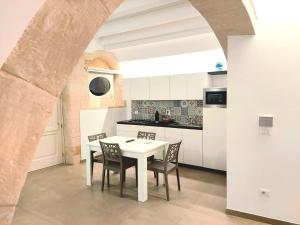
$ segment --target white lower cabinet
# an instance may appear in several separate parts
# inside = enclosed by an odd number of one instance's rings
[[[202,130],[197,130],[174,128],[156,127],[148,126],[128,125],[118,124],[117,129],[117,134],[120,136],[133,137],[134,139],[137,135],[137,132],[140,131],[152,132],[156,133],[156,140],[166,141],[170,143],[176,143],[182,140],[182,144],[179,153],[179,163],[189,164],[187,165],[201,166],[203,165],[202,160]],[[159,159],[163,159],[163,153],[161,152],[157,154],[156,153],[155,158]]]
[[[170,144],[179,142],[180,140],[184,141],[182,135],[182,130],[184,129],[174,128],[165,128],[165,140],[170,143]],[[180,148],[179,153],[178,159],[179,163],[184,163],[184,152],[183,148]]]
[[[202,140],[202,130],[183,129],[182,132],[182,138],[184,141],[182,142],[182,146],[181,146],[184,153],[184,163],[187,164],[197,166],[201,166],[203,165]]]
[[[165,128],[163,127],[156,127],[148,126],[144,126],[144,131],[147,132],[151,132],[156,133],[156,140],[166,141],[165,140]],[[163,152],[158,152],[160,153],[155,154],[155,158],[157,159],[161,159],[162,161],[163,157]]]
[[[144,131],[144,126],[131,125],[121,124],[117,124],[117,135],[120,136],[135,138],[137,137],[138,130],[139,131]]]
[[[226,169],[226,157],[225,140],[223,137],[225,136],[225,128],[220,126],[220,123],[217,123],[218,127],[223,135],[218,135],[223,138],[216,138],[216,132],[209,132],[209,127],[205,134],[202,130],[174,128],[143,126],[134,125],[118,124],[117,127],[117,135],[122,136],[136,138],[138,131],[152,132],[156,133],[156,140],[166,141],[171,144],[172,143],[176,143],[182,140],[182,144],[179,153],[179,163],[196,166],[225,171]],[[163,153],[161,152],[157,154],[156,153],[155,158],[159,159],[163,159]],[[207,135],[212,133],[212,137]],[[217,141],[207,141],[213,139]]]

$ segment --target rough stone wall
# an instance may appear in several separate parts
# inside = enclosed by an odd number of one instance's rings
[[[42,6],[32,20],[15,47],[1,68],[0,73],[0,167],[0,225],[10,224],[13,214],[16,205],[36,148],[39,140],[46,126],[54,106],[70,74],[84,50],[100,26],[118,5],[122,0],[47,0]]]
[[[88,78],[86,70],[84,68],[84,57],[81,57],[78,62],[73,71],[63,91],[62,96],[63,119],[64,143],[64,154],[66,163],[71,164],[80,163],[80,110],[89,107],[89,99],[87,87],[88,87]]]
[[[111,53],[103,51],[98,51],[91,54],[86,54],[80,58],[71,75],[64,89],[62,96],[64,125],[64,151],[66,162],[69,164],[74,164],[80,162],[80,123],[80,110],[85,109],[94,108],[90,105],[88,83],[89,74],[85,68],[88,67],[94,67],[118,70],[118,64],[116,58]],[[123,101],[120,83],[121,76],[116,76],[114,80],[114,88],[116,84],[117,86],[115,89],[119,91],[114,91],[114,99],[104,100],[101,101],[99,106],[100,108],[107,107],[115,107],[124,106],[124,101]]]

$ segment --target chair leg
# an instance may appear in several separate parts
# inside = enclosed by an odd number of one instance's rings
[[[167,201],[169,201],[169,192],[168,179],[168,175],[165,171],[164,174],[164,176],[166,189]]]
[[[93,158],[94,160],[94,155],[93,154],[95,153],[91,152],[90,153],[91,167],[91,176],[93,179],[93,173],[94,165],[94,161]]]
[[[125,172],[121,170],[120,175],[120,197],[123,197],[123,186],[124,182],[123,184],[124,181],[124,177],[123,179],[124,173]]]
[[[110,172],[111,171],[107,170],[107,187],[110,187]]]
[[[159,173],[157,172],[155,172],[156,178],[156,186],[159,186]]]
[[[156,178],[156,174],[157,175],[155,171],[154,173],[154,178]]]
[[[180,183],[179,170],[177,166],[176,171],[177,180],[178,188],[179,192],[181,190],[180,185]]]
[[[135,167],[135,171],[136,181],[136,187],[138,187],[138,167],[136,163]]]
[[[102,175],[102,188],[101,189],[103,193],[104,190],[105,176],[105,169],[103,166]]]

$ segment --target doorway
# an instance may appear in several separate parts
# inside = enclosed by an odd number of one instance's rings
[[[52,115],[40,141],[32,162],[31,167],[29,171],[32,171],[52,166],[63,163],[63,145],[62,114],[62,102],[60,97],[59,100],[53,111]]]

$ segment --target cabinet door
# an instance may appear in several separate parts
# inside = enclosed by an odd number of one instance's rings
[[[187,79],[188,75],[176,75],[170,77],[170,99],[175,100],[181,100],[188,99],[188,92]]]
[[[187,78],[188,96],[188,99],[203,99],[203,88],[207,87],[208,85],[208,77],[207,73],[198,73],[200,74],[188,75]]]
[[[150,78],[150,99],[153,100],[167,100],[170,98],[170,94],[169,89],[170,91],[169,84],[169,77],[165,76],[166,77],[154,77]]]
[[[135,79],[130,79],[130,92],[131,100],[149,100],[149,78],[133,78]]]
[[[117,135],[120,136],[127,137],[136,138],[137,136],[138,131],[142,131],[144,130],[144,126],[133,125],[119,124],[117,126]]]
[[[191,130],[185,129],[183,130],[182,131],[182,138],[183,136],[182,148],[184,152],[184,163],[187,164],[197,166],[203,166],[202,151],[202,130]]]
[[[226,129],[226,125],[227,117],[225,108],[203,108],[203,166],[209,168],[221,170],[226,170]]]
[[[167,140],[165,138],[165,128],[163,127],[158,127],[144,126],[144,131],[147,132],[152,132],[156,133],[156,138],[154,139],[158,140],[163,141]],[[157,159],[161,159],[162,161],[163,157],[163,152],[157,152],[159,153],[155,154],[155,158]]]
[[[170,144],[180,142],[178,141],[182,140],[182,129],[172,128],[165,128],[165,140]],[[178,159],[180,163],[184,163],[184,150],[182,147],[179,152],[179,157]]]

